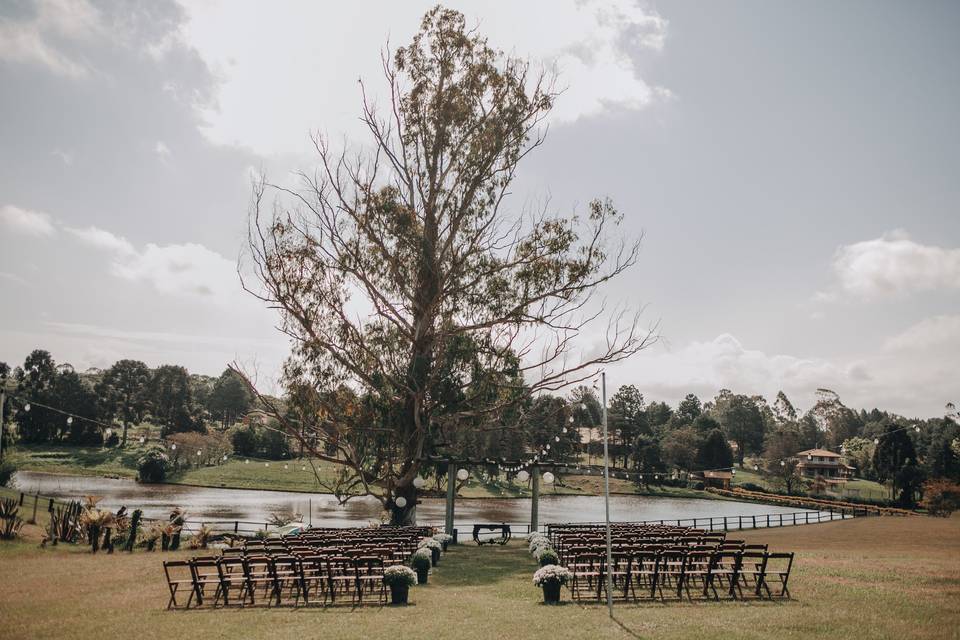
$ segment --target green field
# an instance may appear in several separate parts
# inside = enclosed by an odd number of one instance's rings
[[[786,602],[633,604],[616,605],[614,621],[602,605],[572,603],[564,590],[565,605],[550,607],[541,604],[541,593],[530,581],[536,567],[519,541],[505,547],[479,548],[471,544],[451,548],[434,572],[428,585],[413,588],[409,607],[261,608],[165,612],[167,597],[160,561],[189,554],[136,553],[93,556],[78,547],[38,548],[36,542],[0,543],[0,621],[3,638],[109,638],[127,636],[148,640],[178,637],[231,638],[321,637],[326,638],[427,638],[473,640],[508,638],[662,638],[703,640],[707,638],[801,640],[849,638],[956,638],[960,622],[960,519],[892,518],[873,518],[736,534],[750,542],[765,541],[775,550],[794,550],[798,554],[790,586],[794,599]]]

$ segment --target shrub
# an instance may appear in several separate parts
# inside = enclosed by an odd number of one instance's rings
[[[767,490],[763,487],[754,483],[750,482],[746,482],[737,486],[741,488],[748,491],[759,492],[766,492]]]
[[[169,458],[164,450],[160,447],[156,446],[152,446],[147,451],[138,461],[138,475],[140,482],[149,483],[157,483],[165,481],[169,466]]]
[[[0,487],[7,485],[17,470],[15,463],[11,461],[9,457],[7,457],[0,461]]]
[[[539,569],[533,576],[533,584],[536,586],[542,586],[547,583],[553,582],[557,582],[562,585],[567,583],[570,577],[570,573],[567,568],[557,565],[548,565]]]
[[[417,584],[417,575],[411,568],[400,565],[396,565],[385,568],[383,575],[383,583],[391,587],[401,585],[412,586]]]
[[[7,539],[12,539],[18,536],[23,525],[23,521],[19,516],[19,506],[16,498],[8,498],[0,500],[0,538]]]
[[[921,504],[932,516],[948,517],[955,511],[960,510],[960,486],[945,479],[934,479],[926,482],[923,486],[923,493],[924,497]]]
[[[414,553],[411,559],[411,564],[413,568],[419,571],[428,570],[432,565],[432,553],[427,549],[421,549]]]
[[[453,536],[445,533],[441,533],[433,536],[433,539],[441,543],[441,544],[445,542],[448,543],[453,540]]]
[[[257,454],[259,443],[259,436],[256,428],[253,424],[234,428],[230,433],[230,437],[234,452],[238,455],[251,457]]]

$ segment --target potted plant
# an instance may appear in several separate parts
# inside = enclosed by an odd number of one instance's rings
[[[429,549],[423,548],[416,551],[411,558],[411,564],[416,573],[419,584],[426,584],[428,580],[429,571],[432,565],[432,553]]]
[[[541,567],[558,564],[559,559],[557,553],[551,548],[541,548],[535,557],[538,561]]]
[[[450,543],[453,539],[453,536],[443,533],[433,535],[433,539],[441,543],[443,551],[446,552]]]
[[[441,552],[443,548],[441,543],[432,538],[425,538],[418,543],[418,548],[428,548],[432,553],[432,558],[433,566],[436,566],[439,562]]]
[[[533,581],[534,585],[542,587],[545,604],[550,604],[559,603],[560,597],[561,586],[567,583],[571,574],[567,568],[554,564],[542,567],[534,574]]]
[[[396,565],[385,568],[383,575],[383,581],[391,590],[391,602],[395,605],[404,605],[408,603],[409,588],[417,583],[417,575],[413,570],[408,567],[400,565]]]

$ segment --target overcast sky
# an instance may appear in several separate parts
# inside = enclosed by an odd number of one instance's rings
[[[804,410],[818,387],[833,388],[849,406],[886,408],[909,415],[940,416],[947,400],[960,401],[960,123],[960,4],[953,2],[658,2],[550,0],[541,2],[454,3],[498,48],[556,66],[567,89],[557,105],[546,145],[523,165],[510,208],[548,197],[556,212],[579,212],[592,197],[610,197],[625,214],[628,234],[645,233],[643,254],[633,273],[604,292],[611,299],[646,305],[646,322],[660,321],[661,343],[610,371],[611,387],[634,382],[648,398],[675,402],[689,391],[710,399],[720,387],[771,398],[782,388]],[[18,365],[32,348],[47,348],[57,360],[85,369],[130,357],[216,375],[231,361],[257,365],[266,380],[275,373],[287,350],[272,313],[241,291],[235,268],[244,237],[251,171],[264,169],[276,180],[312,163],[308,134],[316,129],[336,139],[360,140],[358,77],[376,89],[381,47],[408,42],[430,2],[317,3],[216,1],[124,3],[7,0],[0,7],[0,359]]]

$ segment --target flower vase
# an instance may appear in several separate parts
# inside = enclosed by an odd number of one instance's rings
[[[405,605],[408,603],[409,585],[405,584],[396,584],[391,586],[391,602],[395,605]]]
[[[545,604],[555,604],[560,602],[560,598],[561,586],[560,582],[551,580],[552,581],[545,582],[542,586]]]

